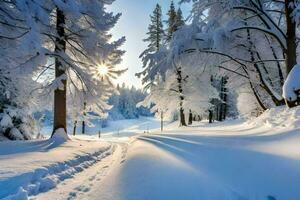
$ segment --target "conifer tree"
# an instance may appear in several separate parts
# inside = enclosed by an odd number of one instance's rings
[[[157,3],[155,10],[153,11],[153,15],[149,16],[151,17],[151,23],[148,28],[148,33],[147,31],[148,38],[144,39],[145,42],[149,42],[148,49],[149,52],[157,51],[159,50],[163,40],[164,34],[162,19],[162,10],[160,5],[158,4]]]
[[[166,41],[169,42],[172,38],[173,33],[176,31],[176,27],[177,15],[174,3],[172,0],[171,3],[170,8],[167,14],[168,16],[168,20],[166,21],[168,28],[167,26],[167,30]]]
[[[183,16],[182,10],[179,8],[177,11],[176,17],[176,21],[175,25],[174,29],[175,27],[175,31],[176,31],[185,24],[185,22]]]

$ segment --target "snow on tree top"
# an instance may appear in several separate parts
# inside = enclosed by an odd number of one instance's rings
[[[298,64],[296,65],[295,65],[289,74],[284,84],[283,89],[283,97],[288,100],[293,101],[297,100],[297,96],[296,91],[299,90],[300,90],[300,79],[299,81],[300,73],[300,65]]]

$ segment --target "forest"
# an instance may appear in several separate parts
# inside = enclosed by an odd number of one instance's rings
[[[112,200],[183,200],[187,199],[220,200],[300,200],[299,186],[300,182],[300,78],[299,50],[300,0],[153,0],[149,1],[131,0],[0,0],[0,199],[7,200],[91,199]]]

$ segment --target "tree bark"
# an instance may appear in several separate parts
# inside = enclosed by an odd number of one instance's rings
[[[250,87],[253,92],[254,95],[257,101],[261,108],[265,111],[267,110],[267,108],[262,101],[260,96],[256,90],[252,82],[249,80]]]
[[[192,125],[193,121],[193,115],[191,110],[189,110],[189,116],[188,125]]]
[[[222,104],[222,113],[221,117],[222,121],[225,120],[226,120],[227,110],[228,110],[227,106],[228,108],[227,101],[227,87],[226,89],[227,81],[227,77],[222,77],[222,94],[223,92],[222,101],[223,101]]]
[[[86,110],[86,102],[84,102],[84,106],[83,110],[84,108],[83,112],[83,116],[82,127],[82,134],[85,134],[85,130],[86,124],[85,124]]]
[[[296,24],[294,20],[293,21],[293,17],[292,13],[294,8],[294,5],[289,4],[295,1],[287,0],[285,0],[285,9],[286,25],[287,33],[286,31],[287,40],[286,38],[287,44],[287,48],[285,53],[286,57],[286,74],[289,75],[289,74],[293,68],[297,63],[296,58],[297,54],[296,49],[297,49],[296,40]],[[287,99],[285,99],[286,103],[288,107],[293,107],[297,106],[297,103],[296,102],[292,102]]]
[[[57,88],[54,92],[54,116],[53,135],[57,129],[62,128],[64,129],[67,134],[67,126],[66,119],[67,115],[66,102],[66,90],[67,80],[61,80],[61,81],[63,85],[63,90]],[[65,23],[65,17],[64,12],[57,8],[57,14],[56,12],[57,18],[56,25],[58,36],[56,39],[55,48],[55,53],[58,54],[61,52],[65,52],[66,48],[65,33],[64,25]],[[65,70],[60,60],[56,56],[55,61],[55,77],[58,78],[64,75],[65,74]]]
[[[293,19],[293,6],[291,6],[291,3],[295,1],[287,0],[285,0],[285,8],[286,26],[287,30],[286,34],[287,38],[286,60],[286,65],[287,75],[289,74],[293,67],[297,64],[296,57],[296,47],[297,49],[296,40],[296,24],[294,20]]]
[[[213,111],[211,110],[209,110],[209,123],[212,123],[213,121]]]
[[[74,123],[73,133],[74,137],[76,135],[77,121],[76,119]]]
[[[181,67],[180,67],[176,69],[177,77],[178,86],[179,98],[179,109],[180,115],[179,113],[180,121],[180,126],[187,126],[185,119],[185,117],[183,105],[184,98],[183,91],[182,82],[183,84],[182,71]]]
[[[255,57],[254,53],[252,49],[253,46],[254,48],[254,45],[252,41],[251,34],[249,29],[247,29],[247,38],[249,45],[248,51],[250,55],[250,58],[253,63],[253,65],[258,75],[260,83],[260,85],[270,96],[272,100],[276,106],[280,106],[284,104],[284,99],[280,99],[276,98],[276,97],[273,93],[272,89],[270,88],[270,84],[267,83],[267,81],[263,75],[260,67],[255,61]],[[261,60],[259,53],[257,52],[256,54],[259,60]],[[263,65],[265,64],[263,63],[262,63]]]
[[[164,113],[165,112],[161,111],[161,132],[163,132],[163,127],[164,121],[163,123],[164,117]]]
[[[278,61],[276,61],[276,65],[278,70],[278,74],[280,79],[280,86],[282,87],[284,84],[284,78],[280,62]],[[278,57],[274,48],[272,45],[270,40],[266,34],[265,37],[267,41],[272,52],[272,54],[275,60],[278,60]]]

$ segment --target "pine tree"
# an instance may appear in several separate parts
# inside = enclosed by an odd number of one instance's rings
[[[168,28],[167,26],[167,30],[166,41],[169,42],[172,38],[173,33],[177,30],[176,27],[177,15],[174,3],[172,0],[171,3],[170,8],[167,14],[168,16],[168,20],[166,21]]]
[[[157,3],[155,10],[153,11],[153,15],[149,16],[151,17],[151,23],[148,28],[148,33],[147,31],[148,38],[144,39],[145,42],[149,42],[149,43],[148,47],[149,51],[158,51],[160,48],[164,35],[163,25],[162,20],[162,10],[160,5],[158,4]]]
[[[179,7],[179,10],[178,8],[176,16],[175,31],[176,31],[181,27],[184,25],[185,25],[185,23],[182,11]]]

